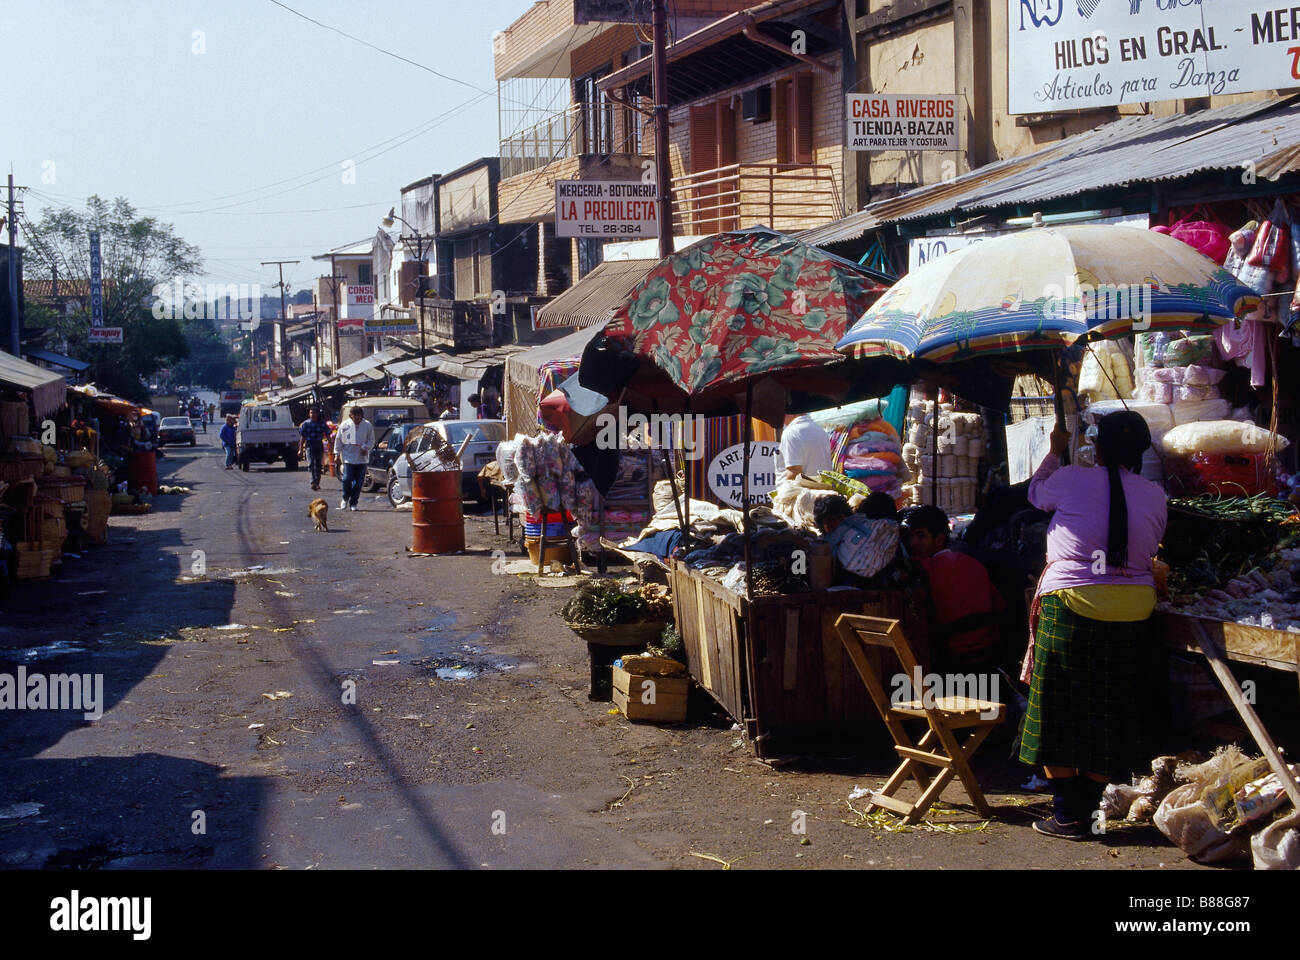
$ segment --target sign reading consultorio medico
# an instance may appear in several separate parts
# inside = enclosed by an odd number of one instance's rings
[[[1008,0],[1008,112],[1022,114],[1300,87],[1300,5],[1256,0]]]

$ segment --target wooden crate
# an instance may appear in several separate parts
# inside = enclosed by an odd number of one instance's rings
[[[687,714],[687,701],[690,681],[688,677],[644,676],[632,674],[616,665],[613,669],[613,703],[629,720],[655,722],[684,722]],[[653,703],[644,703],[643,699],[653,699]]]
[[[840,614],[848,612],[900,620],[920,663],[929,665],[931,645],[927,598],[924,591],[826,590],[788,596],[758,597],[751,604],[678,561],[671,570],[676,623],[683,638],[690,675],[738,722],[743,723],[760,757],[787,750],[813,753],[889,742],[888,734],[833,626]],[[900,668],[882,648],[870,651],[875,667],[886,678]],[[752,632],[745,629],[747,608],[752,620]]]
[[[50,577],[52,563],[59,553],[52,548],[44,547],[38,542],[20,542],[15,545],[18,552],[18,564],[16,574],[16,579],[41,579]]]

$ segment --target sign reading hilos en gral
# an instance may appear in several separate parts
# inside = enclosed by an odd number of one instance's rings
[[[1014,115],[1272,90],[1300,85],[1300,5],[1267,0],[1008,0],[1008,112]]]
[[[657,184],[637,181],[556,181],[556,236],[560,238],[650,238],[659,236],[657,210]]]
[[[846,143],[850,149],[859,151],[914,150],[956,151],[961,149],[958,122],[957,96],[952,95],[906,94],[856,94],[846,94]]]

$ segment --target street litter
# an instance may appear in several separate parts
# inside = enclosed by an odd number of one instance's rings
[[[281,690],[274,693],[263,693],[262,696],[267,699],[274,701],[290,698],[294,695],[290,692]]]
[[[25,818],[36,814],[42,809],[43,804],[34,802],[23,802],[0,808],[0,820]]]
[[[236,623],[230,623],[228,624],[214,627],[215,630],[235,630],[248,629],[247,625]]]
[[[372,665],[396,665],[400,664],[400,660],[372,660]]]

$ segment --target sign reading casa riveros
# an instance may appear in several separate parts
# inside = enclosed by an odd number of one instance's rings
[[[560,238],[574,237],[631,239],[658,237],[657,184],[634,181],[562,181],[556,181],[556,236]]]
[[[954,151],[960,149],[958,123],[957,97],[952,95],[894,94],[848,94],[846,98],[847,142],[850,149],[861,151],[907,150],[941,150]]]
[[[1008,0],[1008,112],[1022,114],[1270,90],[1300,85],[1300,5],[1260,0]]]

